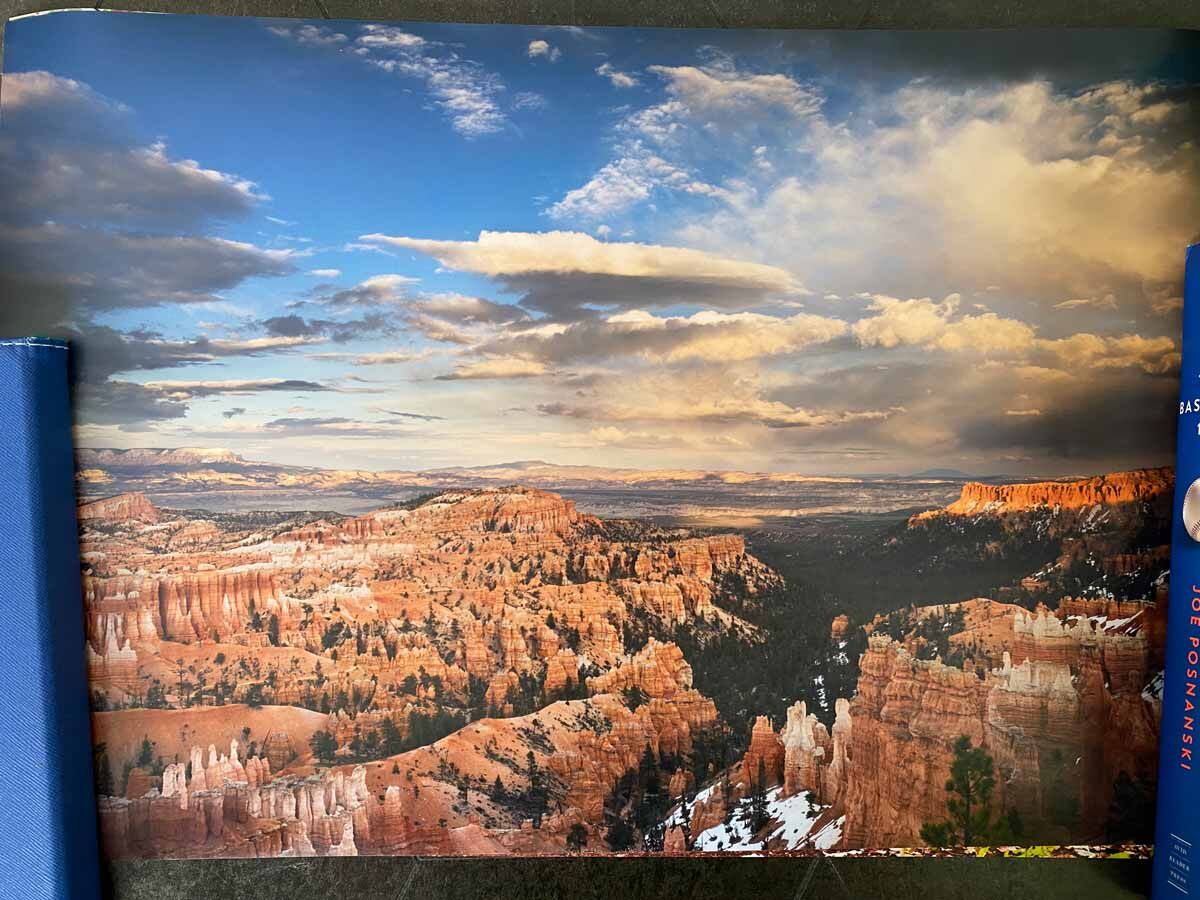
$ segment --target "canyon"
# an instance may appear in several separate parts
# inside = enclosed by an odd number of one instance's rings
[[[105,764],[137,789],[101,803],[115,854],[202,853],[215,842],[230,853],[250,852],[247,835],[273,809],[270,852],[308,852],[317,828],[316,852],[349,852],[342,819],[292,819],[293,809],[355,809],[332,781],[360,772],[378,804],[366,803],[353,845],[364,852],[467,852],[464,841],[481,853],[500,846],[478,835],[503,833],[516,851],[537,852],[559,845],[572,823],[599,821],[605,796],[643,754],[687,756],[695,735],[717,725],[716,707],[691,687],[692,672],[677,646],[641,635],[686,626],[695,633],[736,632],[754,640],[754,627],[728,611],[730,590],[751,596],[778,586],[778,576],[747,553],[740,536],[697,536],[583,516],[563,498],[531,488],[446,493],[411,508],[390,508],[350,519],[285,523],[269,531],[221,528],[206,520],[172,516],[136,493],[84,504],[80,515],[89,668]],[[258,775],[245,779],[236,748],[218,758],[212,750],[243,734]],[[316,732],[327,732],[337,752],[318,761],[309,743]],[[549,801],[523,802],[539,772],[544,774]],[[337,765],[345,758],[373,756],[366,766]],[[273,799],[292,778],[291,800]],[[371,839],[364,822],[381,815]],[[326,791],[321,805],[303,792]],[[210,760],[197,784],[199,758]]]
[[[80,504],[81,554],[104,841],[113,856],[151,857],[394,854],[554,854],[582,844],[591,851],[764,849],[783,852],[921,845],[923,826],[946,818],[948,773],[959,737],[986,751],[997,773],[992,809],[1024,823],[1025,837],[1043,842],[1106,842],[1121,777],[1153,786],[1167,563],[1159,538],[1171,487],[1169,470],[1145,470],[1074,481],[1013,485],[964,484],[958,499],[900,522],[887,546],[985,534],[995,553],[1034,532],[1048,544],[1039,568],[987,595],[924,605],[905,595],[867,617],[838,611],[810,629],[856,676],[845,696],[827,696],[821,681],[791,701],[781,722],[752,708],[743,727],[698,684],[694,648],[728,647],[731,654],[756,654],[773,639],[762,613],[788,601],[786,579],[749,550],[745,535],[591,516],[557,493],[519,485],[447,490],[353,516],[316,513],[214,514],[163,507],[136,490]],[[750,828],[750,810],[768,794],[768,827]],[[627,827],[638,841],[623,847],[618,833]]]

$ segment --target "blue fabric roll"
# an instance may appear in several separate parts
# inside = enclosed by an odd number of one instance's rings
[[[98,848],[75,505],[74,472],[66,342],[40,338],[0,339],[0,589],[4,601],[0,615],[0,802],[6,807],[0,834],[0,896],[30,900],[89,900],[100,897]]]

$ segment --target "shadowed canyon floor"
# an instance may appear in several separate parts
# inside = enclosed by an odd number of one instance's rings
[[[953,817],[949,773],[964,736],[993,769],[985,843],[1107,844],[1145,841],[1152,815],[1171,479],[1157,470],[1032,485],[963,484],[945,507],[898,503],[888,517],[863,502],[859,483],[844,486],[827,540],[790,527],[717,532],[584,514],[556,492],[520,485],[445,489],[358,515],[170,509],[150,489],[82,503],[80,520],[103,836],[117,858],[382,854],[545,854],[569,852],[776,852],[919,846]],[[706,489],[715,509],[724,503],[715,481]]]

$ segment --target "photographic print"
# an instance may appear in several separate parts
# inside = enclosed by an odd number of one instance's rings
[[[79,526],[98,812],[105,852],[113,858],[884,852],[1145,853],[1152,838],[1163,661],[1183,251],[1198,223],[1197,36],[1171,32],[803,32],[385,24],[73,12],[24,18],[9,27],[0,102],[0,272],[3,332],[67,338],[72,346]]]

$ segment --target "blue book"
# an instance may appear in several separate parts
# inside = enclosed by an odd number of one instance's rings
[[[1200,623],[1200,354],[1194,342],[1200,337],[1200,243],[1188,249],[1185,277],[1184,333],[1177,443],[1175,503],[1176,516],[1172,537],[1168,629],[1160,747],[1159,789],[1154,866],[1154,897],[1200,895],[1200,871],[1191,872],[1200,860]]]
[[[38,900],[88,900],[99,895],[99,869],[87,687],[79,574],[66,342],[42,338],[0,339],[0,457],[4,462],[3,488],[0,492],[0,531],[4,536],[4,552],[0,554],[0,584],[4,584],[5,652],[0,655],[0,684],[4,684],[0,715],[0,781],[28,827],[0,828],[0,895]]]

